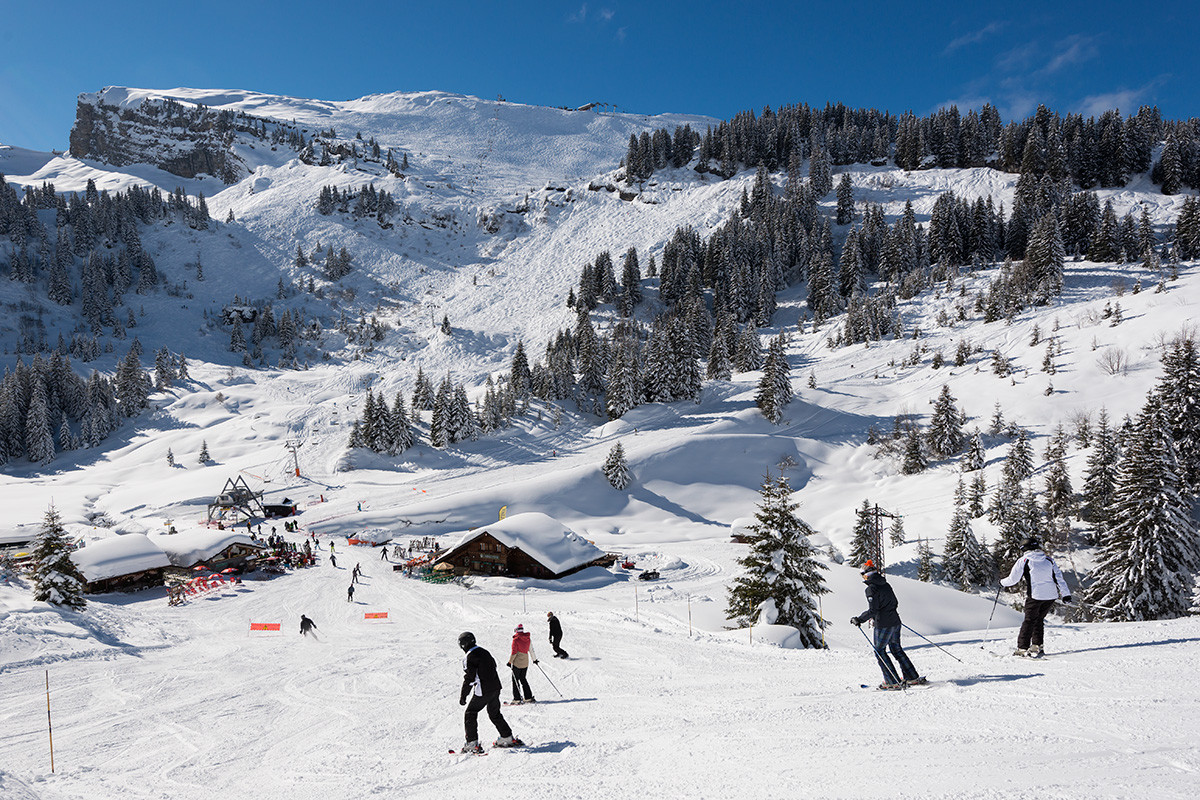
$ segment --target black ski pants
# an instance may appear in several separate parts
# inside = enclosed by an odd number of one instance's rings
[[[1026,600],[1024,609],[1025,617],[1019,632],[1017,646],[1021,649],[1028,649],[1031,645],[1042,646],[1044,639],[1044,619],[1053,608],[1056,601],[1052,600],[1035,600],[1030,598]]]
[[[501,710],[500,689],[485,695],[472,695],[466,707],[465,716],[465,726],[466,742],[478,740],[478,712],[486,707],[489,717],[501,737],[510,737],[513,733],[502,715]]]
[[[517,701],[533,699],[533,695],[526,676],[528,671],[528,667],[521,668],[512,666],[512,675],[513,700]],[[522,697],[522,688],[524,693]]]
[[[554,657],[564,658],[568,658],[568,653],[559,646],[562,636],[561,635],[550,637],[550,642],[554,652]]]

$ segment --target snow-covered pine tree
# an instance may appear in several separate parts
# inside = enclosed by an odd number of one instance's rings
[[[928,582],[932,581],[934,576],[935,558],[931,547],[927,539],[922,539],[918,547],[918,568],[917,575],[918,579],[924,582]]]
[[[914,424],[909,429],[905,439],[903,461],[901,467],[901,472],[907,475],[920,473],[927,468],[928,462],[922,448],[921,438],[918,426]]]
[[[1188,613],[1193,616],[1200,616],[1200,573],[1197,573],[1193,581],[1191,604],[1188,609]]]
[[[856,522],[853,530],[850,551],[847,557],[847,561],[851,566],[860,567],[867,561],[874,559],[878,556],[874,552],[873,524],[869,499],[864,499],[862,506],[856,513]]]
[[[212,460],[208,449],[206,440],[202,440],[202,445],[198,457],[198,463],[201,465],[206,465]]]
[[[1002,471],[1006,483],[1013,484],[1021,483],[1033,473],[1033,455],[1026,431],[1022,428],[1019,432],[1017,437],[1010,446]]]
[[[853,221],[854,213],[853,188],[849,173],[843,173],[837,185],[837,197],[836,220],[838,225],[846,225]]]
[[[936,456],[944,458],[956,454],[962,450],[965,438],[961,426],[961,415],[955,404],[955,399],[950,393],[949,386],[944,384],[938,398],[934,403],[927,439],[931,450]]]
[[[986,452],[980,432],[976,428],[967,441],[967,446],[960,463],[962,472],[969,472],[981,470],[986,462]]]
[[[1195,341],[1191,336],[1180,336],[1162,359],[1163,375],[1156,389],[1161,401],[1164,415],[1177,450],[1179,465],[1185,492],[1193,496],[1200,493],[1200,356],[1197,352]]]
[[[406,412],[402,393],[397,392],[395,397],[390,416],[391,428],[390,446],[387,452],[391,455],[397,455],[412,447],[415,438],[411,423]]]
[[[901,516],[898,515],[894,517],[889,530],[889,541],[893,547],[898,547],[904,545],[906,541],[906,534]]]
[[[942,563],[945,576],[956,583],[962,590],[967,591],[975,587],[986,585],[991,581],[993,571],[990,557],[980,544],[973,532],[965,507],[959,506],[955,510],[946,539]]]
[[[1200,570],[1200,546],[1188,503],[1181,493],[1181,480],[1173,442],[1165,415],[1156,394],[1152,394],[1137,420],[1129,445],[1118,465],[1115,496],[1111,514],[1111,528],[1102,536],[1088,597],[1097,606],[1115,610],[1099,612],[1108,619],[1134,621],[1184,616],[1189,606],[1194,574]]]
[[[86,608],[86,601],[83,595],[83,588],[86,581],[70,558],[73,548],[56,509],[52,504],[47,510],[32,553],[33,571],[34,599],[78,610]]]
[[[730,586],[727,617],[741,624],[764,623],[793,626],[798,630],[803,645],[807,648],[820,648],[822,624],[816,606],[816,596],[829,592],[820,571],[828,567],[817,559],[817,552],[809,540],[813,530],[795,515],[796,504],[791,499],[791,488],[783,475],[774,480],[766,475],[761,488],[761,497],[754,524],[748,527],[752,538],[749,553],[738,562],[746,570]]]
[[[642,392],[642,377],[639,370],[639,361],[640,349],[635,337],[631,334],[620,337],[615,343],[607,377],[605,397],[606,408],[610,419],[617,419],[639,404]]]
[[[615,489],[622,491],[628,486],[632,478],[628,465],[623,447],[618,441],[610,450],[602,467],[602,471],[607,480]]]
[[[532,378],[527,356],[523,344],[523,340],[518,340],[516,348],[514,353],[510,370],[510,384],[518,398],[524,398],[528,396],[531,388]]]
[[[1099,415],[1098,425],[1092,437],[1092,450],[1087,461],[1083,491],[1088,517],[1096,526],[1098,531],[1102,533],[1111,525],[1110,515],[1115,495],[1117,465],[1119,458],[1119,452],[1114,431],[1110,428],[1106,409],[1102,408]]]
[[[771,341],[763,367],[763,372],[756,395],[756,403],[766,419],[777,424],[782,421],[784,408],[792,398],[792,392],[790,380],[790,367],[784,349],[784,335],[780,334]]]

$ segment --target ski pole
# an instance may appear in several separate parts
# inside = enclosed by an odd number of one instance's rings
[[[564,696],[561,693],[549,678],[544,671],[537,662],[534,662],[540,671],[554,689],[559,695],[561,699]]]
[[[890,680],[895,684],[903,684],[896,676],[893,668],[888,661],[884,661],[884,655],[876,648],[871,640],[858,624],[854,627],[858,628],[871,647],[879,664],[884,671],[885,675],[890,676]]]
[[[985,635],[981,643],[980,648],[983,649],[985,647],[996,608],[998,604],[998,600],[1002,586],[998,584],[992,610],[989,616],[988,624],[985,630]]]
[[[902,623],[902,626],[909,630],[911,632],[919,636],[927,642],[929,643],[961,663],[966,663],[939,645],[930,640],[922,634],[908,626],[907,624]]]

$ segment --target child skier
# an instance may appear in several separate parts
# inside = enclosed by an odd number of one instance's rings
[[[1025,578],[1027,585],[1024,620],[1019,632],[1017,646],[1014,655],[1038,658],[1043,655],[1044,629],[1045,618],[1061,595],[1063,602],[1071,603],[1070,590],[1060,569],[1046,553],[1041,550],[1040,542],[1034,537],[1029,537],[1021,545],[1024,554],[1015,563],[1008,577],[1001,579],[1001,586],[1012,587]]]
[[[478,741],[478,712],[486,707],[490,719],[501,737],[494,742],[494,747],[507,747],[522,746],[523,742],[513,736],[512,731],[502,715],[500,707],[500,695],[502,688],[494,659],[488,651],[478,646],[474,634],[470,632],[463,632],[457,640],[465,655],[463,661],[464,678],[460,696],[460,705],[467,706],[464,717],[465,727],[465,742],[460,752],[479,754],[484,752]],[[471,698],[468,705],[468,694]]]
[[[869,606],[868,610],[850,620],[856,627],[868,620],[874,620],[874,648],[876,657],[883,673],[884,683],[878,687],[882,690],[902,689],[907,685],[926,684],[926,679],[920,676],[902,648],[900,642],[901,619],[897,611],[898,602],[891,586],[869,559],[860,569]],[[890,648],[901,668],[901,674],[897,672],[887,652]]]

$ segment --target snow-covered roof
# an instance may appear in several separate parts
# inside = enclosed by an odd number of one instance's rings
[[[156,533],[151,537],[154,544],[164,551],[172,564],[176,566],[189,567],[213,557],[234,544],[241,544],[254,547],[262,547],[247,534],[230,530],[208,529],[197,529],[174,534]]]
[[[69,556],[89,583],[116,577],[169,566],[170,562],[165,552],[144,534],[125,534],[90,543],[83,548],[75,551]]]
[[[497,522],[468,531],[450,552],[484,534],[489,534],[506,547],[519,549],[556,574],[564,572],[604,556],[604,552],[562,523],[541,512],[527,512],[507,517]]]

